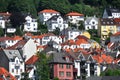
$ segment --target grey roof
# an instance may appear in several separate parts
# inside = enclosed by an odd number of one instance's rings
[[[107,11],[108,16],[112,16],[112,13],[120,13],[120,10],[119,9],[111,8],[106,8],[106,13]]]
[[[93,19],[96,21],[98,21],[98,18],[94,17],[87,17],[85,21],[88,23]]]
[[[65,56],[66,54],[62,52],[54,52],[50,55],[52,55],[52,59],[51,59],[50,63],[55,63],[68,64],[72,64],[72,63],[69,59],[68,62],[65,58]]]
[[[5,54],[9,60],[14,60],[16,56],[17,57],[22,61],[23,61],[23,59],[19,51],[17,50],[4,50],[6,49],[3,50]]]

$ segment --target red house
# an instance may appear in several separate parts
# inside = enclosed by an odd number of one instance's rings
[[[56,77],[60,79],[58,80],[73,80],[73,64],[65,54],[66,53],[61,53],[57,52],[59,53],[52,53],[52,57],[53,57],[51,61],[50,62],[50,68],[51,72],[50,70],[51,76],[50,74],[51,79],[52,79]]]

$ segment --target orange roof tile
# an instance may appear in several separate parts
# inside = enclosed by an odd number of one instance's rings
[[[93,58],[99,63],[107,62],[105,63],[109,64],[113,62],[113,58],[111,56],[104,54],[100,54],[102,55],[93,55]]]
[[[8,80],[18,80],[8,72],[5,68],[1,67],[0,68],[0,75],[4,75],[5,77],[10,76],[10,79]],[[4,80],[4,79],[0,77],[0,80]]]
[[[114,21],[116,22],[120,22],[120,18],[115,18]]]
[[[113,36],[119,36],[120,34],[120,32],[118,32],[112,35]]]
[[[87,44],[89,43],[85,40],[83,39],[79,39],[74,42],[78,45],[79,45],[83,43],[83,44]]]
[[[32,64],[36,64],[34,63],[38,60],[38,56],[34,55],[26,61],[25,64],[29,65]]]
[[[84,15],[77,12],[71,12],[67,14],[65,15],[67,16],[84,16]]]
[[[39,12],[40,13],[60,13],[58,11],[50,9],[45,9]]]

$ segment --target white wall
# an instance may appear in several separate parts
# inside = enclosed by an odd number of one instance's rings
[[[36,44],[35,44],[33,39],[29,39],[25,45],[24,44],[23,51],[23,55],[26,55],[26,60],[24,61],[26,61],[35,54],[36,54],[37,50],[37,48]]]
[[[15,75],[19,76],[19,79],[18,80],[22,79],[21,78],[21,73],[25,72],[25,66],[23,61],[21,62],[23,63],[21,63],[19,58],[17,57],[16,57],[14,62],[10,61],[9,64],[9,71],[13,76],[17,76]],[[19,68],[17,70],[15,66],[19,66]],[[11,71],[14,69],[14,72]],[[21,71],[21,69],[22,69],[22,70]]]

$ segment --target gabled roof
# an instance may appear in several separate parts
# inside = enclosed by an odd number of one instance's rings
[[[3,76],[8,77],[9,75],[10,79],[8,80],[18,80],[8,72],[5,68],[1,67],[0,66],[0,80],[6,80],[2,78],[1,79],[2,76],[1,75],[5,75]]]
[[[84,16],[84,14],[81,14],[77,12],[71,12],[65,15],[68,16]]]
[[[39,12],[40,13],[60,13],[58,11],[50,9],[45,9]]]
[[[23,59],[20,52],[17,50],[11,50],[3,49],[4,54],[7,56],[8,60],[13,60],[17,57],[21,60],[19,61],[23,61]]]
[[[6,48],[8,49],[12,49],[23,48],[25,44],[26,44],[28,40],[21,40],[19,41],[14,45],[10,47]]]
[[[106,13],[107,11],[108,16],[112,16],[112,13],[120,13],[120,10],[119,9],[111,8],[106,8]]]
[[[85,21],[88,23],[93,19],[96,21],[98,21],[98,18],[94,17],[87,17]]]
[[[65,59],[66,55],[64,52],[55,52],[51,53],[52,58],[50,62],[50,63],[54,63],[67,64],[72,64],[72,63],[69,59],[68,61]]]
[[[37,62],[38,58],[38,56],[37,55],[33,55],[32,57],[28,59],[25,63],[27,65],[35,64]]]

